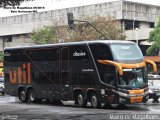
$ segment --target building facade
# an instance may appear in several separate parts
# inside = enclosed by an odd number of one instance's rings
[[[120,21],[122,25],[124,32],[126,36],[126,40],[138,41],[139,44],[143,44],[142,41],[145,41],[149,36],[150,31],[153,29],[158,16],[160,16],[160,6],[139,3],[121,0],[120,1],[116,1],[104,3],[89,5],[70,8],[61,9],[42,12],[37,13],[20,15],[0,18],[0,51],[2,51],[4,47],[17,46],[23,46],[35,44],[29,39],[29,33],[34,29],[47,25],[55,24],[60,25],[67,25],[67,12],[72,12],[74,16],[74,18],[79,19],[83,17],[84,16],[91,16],[95,15],[106,16],[112,16],[116,18],[116,20]]]

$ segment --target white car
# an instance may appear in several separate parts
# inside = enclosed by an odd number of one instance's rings
[[[155,80],[159,79],[160,81],[160,75],[158,75],[148,74],[148,80],[150,80],[157,79]]]
[[[148,80],[149,93],[149,97],[150,99],[154,99],[154,101],[158,101],[158,100],[160,97],[160,80],[152,79],[154,80]]]
[[[0,78],[0,92],[3,96],[5,94],[4,87],[4,79],[2,78]]]

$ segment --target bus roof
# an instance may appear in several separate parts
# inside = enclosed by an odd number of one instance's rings
[[[63,46],[74,45],[89,44],[101,43],[110,44],[114,43],[125,44],[136,44],[134,42],[121,40],[94,40],[92,41],[88,41],[74,42],[59,43],[51,44],[37,45],[28,46],[24,46],[10,47],[6,47],[5,50],[10,49],[8,50],[16,49],[20,49],[35,48],[42,48],[46,47],[59,46]]]

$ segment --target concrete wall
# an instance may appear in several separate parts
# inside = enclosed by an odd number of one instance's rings
[[[139,25],[139,29],[141,29],[145,31],[145,29],[146,29],[150,28],[150,24],[146,22],[141,22]]]
[[[145,40],[149,38],[149,34],[152,29],[153,31],[153,28],[147,28],[145,29],[138,29],[138,31],[136,30],[132,31],[134,30],[129,30],[125,31],[125,34],[127,34],[126,39],[127,40],[137,40],[135,39],[141,40]]]
[[[4,44],[3,42],[4,46],[4,47],[8,47],[19,46],[25,46],[34,45],[34,44],[30,39],[28,35],[13,35],[12,37],[12,41],[7,41],[7,39],[4,40],[4,38],[0,37],[0,41],[1,43],[3,38]],[[0,46],[1,47],[3,47],[3,45]]]
[[[134,19],[138,21],[154,22],[155,22],[155,21],[158,15],[159,17],[160,15],[160,6],[150,5],[139,3],[126,1],[124,2],[123,3],[123,19],[125,19],[134,20]]]
[[[91,16],[95,15],[106,16],[113,16],[117,19],[121,19],[122,17],[122,2],[120,1],[116,1],[118,2],[113,2],[98,4],[85,6],[70,8],[55,10],[37,13],[31,14],[20,15],[16,16],[6,17],[0,18],[0,36],[15,34],[30,33],[33,29],[41,26],[48,25],[55,23],[61,25],[67,24],[67,12],[71,12],[73,13],[75,18],[78,19],[79,19],[85,16]]]
[[[70,8],[55,10],[37,13],[31,14],[20,15],[0,18],[0,43],[1,43],[2,43],[2,37],[8,35],[13,35],[11,43],[4,41],[6,46],[28,45],[33,44],[29,39],[28,37],[24,38],[27,40],[23,40],[22,37],[17,37],[18,34],[23,34],[30,33],[33,29],[44,26],[45,25],[50,25],[54,23],[54,24],[59,25],[66,25],[67,23],[67,12],[71,12],[74,14],[74,18],[76,19],[80,19],[84,16],[91,16],[95,15],[106,16],[112,16],[119,20],[124,20],[124,19],[128,20],[132,20],[141,21],[139,30],[138,31],[138,39],[147,39],[150,31],[149,24],[146,22],[155,22],[156,17],[160,14],[160,7],[158,6],[149,5],[132,2],[122,1],[113,1],[115,2],[110,2],[98,4],[83,6]],[[127,37],[126,40],[131,40],[136,39],[135,36],[135,31],[130,30],[126,30],[125,33]],[[1,44],[0,48],[1,50],[2,45],[3,44]]]
[[[0,51],[3,51],[3,40],[4,39],[0,38]]]

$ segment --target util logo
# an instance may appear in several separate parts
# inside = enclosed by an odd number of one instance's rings
[[[0,72],[0,76],[3,76],[3,74],[4,73]]]
[[[24,64],[26,63],[22,64],[22,66],[18,67],[17,70],[10,70],[10,83],[14,84],[17,83],[22,84],[20,83],[24,84],[28,84],[26,83],[30,84],[31,82],[31,67],[30,63],[28,63]]]

